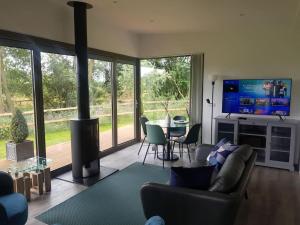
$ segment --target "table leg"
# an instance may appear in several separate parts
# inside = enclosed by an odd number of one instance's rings
[[[46,168],[44,170],[44,176],[45,190],[46,192],[50,192],[51,190],[51,174],[50,167]]]
[[[176,161],[180,158],[175,154],[174,155],[171,148],[170,133],[170,128],[167,128],[166,138],[168,139],[167,147],[165,155],[161,154],[158,155],[158,157],[161,161],[164,158],[165,161]]]
[[[36,190],[37,189],[38,194],[41,195],[43,194],[43,187],[44,179],[44,175],[42,171],[40,171],[32,173],[33,186]]]

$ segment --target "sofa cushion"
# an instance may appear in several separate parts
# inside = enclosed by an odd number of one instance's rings
[[[252,150],[251,146],[247,145],[243,145],[239,146],[239,148],[235,150],[232,154],[237,155],[243,159],[245,163],[247,161],[248,161],[250,157],[253,152],[253,148]]]
[[[221,169],[227,157],[234,151],[239,147],[237,145],[233,145],[229,142],[226,143],[219,147],[216,151],[212,151],[207,158],[207,160],[210,164],[211,165],[216,165],[216,167],[219,171]]]
[[[195,189],[206,190],[210,187],[211,180],[211,176],[213,172],[214,168],[214,166],[204,166],[200,167],[192,168],[177,167],[173,167],[171,168],[170,179],[170,186],[183,187]]]
[[[226,160],[224,164],[214,180],[210,188],[209,187],[209,191],[225,193],[230,193],[235,187],[238,183],[242,175],[245,168],[245,163],[243,159],[237,155],[233,154],[231,154]]]

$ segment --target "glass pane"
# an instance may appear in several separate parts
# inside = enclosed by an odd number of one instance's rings
[[[239,128],[239,132],[242,133],[257,134],[262,135],[266,135],[266,128],[267,128],[266,126],[250,125],[240,125]]]
[[[235,134],[231,133],[218,132],[218,140],[216,141],[219,141],[224,138],[228,138],[233,144],[234,142],[234,135]]]
[[[99,118],[100,128],[100,150],[103,151],[107,149],[112,147],[112,84],[111,86],[112,63],[104,61],[89,59],[89,73],[90,107],[91,117],[95,117]]]
[[[234,130],[234,124],[224,123],[218,123],[218,130],[224,132],[232,132],[233,134]]]
[[[118,138],[118,144],[120,144],[135,138],[134,130],[134,97],[135,99],[134,92],[135,94],[134,87],[134,81],[135,69],[133,65],[117,63],[117,116],[118,132],[117,130],[118,135],[117,140]]]
[[[33,104],[32,81],[31,52],[30,50],[0,46],[0,159],[6,159],[6,144],[10,139],[10,125],[12,117],[12,113],[17,109],[21,111],[27,122],[29,134],[27,140],[35,141],[34,129],[34,109]],[[32,154],[32,149],[28,152]],[[33,143],[33,148],[36,146]],[[34,149],[33,152],[35,154]]]
[[[77,117],[76,82],[75,61],[75,57],[70,56],[46,53],[41,53],[42,62],[43,86],[44,108],[45,129],[46,147],[46,156],[54,161],[51,166],[51,170],[56,169],[71,163],[71,154],[70,131],[70,119]]]
[[[146,116],[150,120],[165,119],[167,112],[173,117],[177,115],[184,116],[188,119],[188,115],[190,94],[190,82],[191,60],[190,56],[184,57],[170,57],[166,58],[142,60],[141,63],[141,91],[142,109],[141,113]]]
[[[271,150],[277,150],[290,151],[290,138],[284,138],[272,137],[271,140]]]
[[[244,135],[240,134],[239,137],[239,143],[237,144],[241,145],[246,144],[253,146],[251,147],[261,148],[265,148],[266,146],[266,137],[262,136],[246,135]]]
[[[281,152],[275,151],[271,151],[270,160],[284,162],[289,162],[289,153],[287,152]]]
[[[272,136],[288,137],[291,137],[291,128],[287,127],[272,127]]]

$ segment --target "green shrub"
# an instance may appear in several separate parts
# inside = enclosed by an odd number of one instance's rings
[[[27,123],[22,113],[19,109],[16,109],[16,111],[13,116],[12,119],[10,128],[11,140],[16,143],[20,143],[22,142],[28,137],[29,133]]]
[[[5,140],[9,139],[10,135],[10,128],[8,127],[1,127],[0,130],[0,140]]]

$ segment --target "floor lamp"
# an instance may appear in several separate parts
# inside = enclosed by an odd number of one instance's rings
[[[214,107],[214,95],[215,81],[216,81],[215,77],[213,77],[211,83],[212,85],[211,100],[210,99],[206,99],[206,102],[211,105],[211,144],[213,144],[213,123]]]

